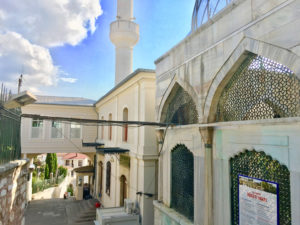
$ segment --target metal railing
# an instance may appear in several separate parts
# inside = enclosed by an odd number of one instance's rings
[[[0,94],[0,165],[8,162],[14,160],[21,158],[21,139],[20,135],[21,117],[20,118],[21,113],[21,109],[9,109],[9,110],[4,107],[4,103],[11,97],[11,93],[6,90],[2,83]]]

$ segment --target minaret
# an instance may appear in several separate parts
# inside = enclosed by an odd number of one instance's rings
[[[111,42],[115,45],[115,85],[116,85],[132,72],[133,62],[133,48],[139,40],[139,28],[138,24],[134,23],[133,10],[133,0],[117,0],[117,20],[111,23],[110,28],[110,38]]]

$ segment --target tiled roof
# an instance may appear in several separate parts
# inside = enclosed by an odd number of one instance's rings
[[[63,160],[76,159],[86,159],[87,157],[86,155],[79,153],[70,153],[66,154],[63,158]]]

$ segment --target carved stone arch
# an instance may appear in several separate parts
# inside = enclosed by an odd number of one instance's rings
[[[244,38],[223,65],[216,75],[211,84],[207,95],[205,101],[203,112],[204,112],[203,121],[205,123],[210,123],[216,121],[216,117],[218,102],[223,90],[235,73],[236,71],[249,56],[250,55],[257,55],[272,60],[285,66],[289,68],[295,74],[298,79],[300,79],[300,57],[292,52],[288,50],[279,47],[263,42],[249,38]],[[270,106],[269,102],[265,104]]]
[[[190,115],[191,113],[193,118],[189,118],[192,120],[179,124],[189,124],[198,123],[199,107],[198,98],[196,93],[191,85],[190,85],[186,82],[182,80],[176,75],[170,84],[160,103],[158,111],[158,120],[161,122],[167,122],[165,123],[171,122],[170,114],[167,112],[170,112],[170,107],[172,107],[172,104],[180,92],[183,92],[185,96],[184,100],[190,102]],[[176,110],[179,108],[175,106]],[[180,113],[179,110],[177,113]],[[180,103],[179,101],[178,104]],[[175,111],[173,112],[176,113]]]

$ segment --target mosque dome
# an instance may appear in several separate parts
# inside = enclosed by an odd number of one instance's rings
[[[191,29],[191,33],[214,16],[216,14],[230,3],[234,1],[235,0],[195,0],[195,3],[192,18]]]

